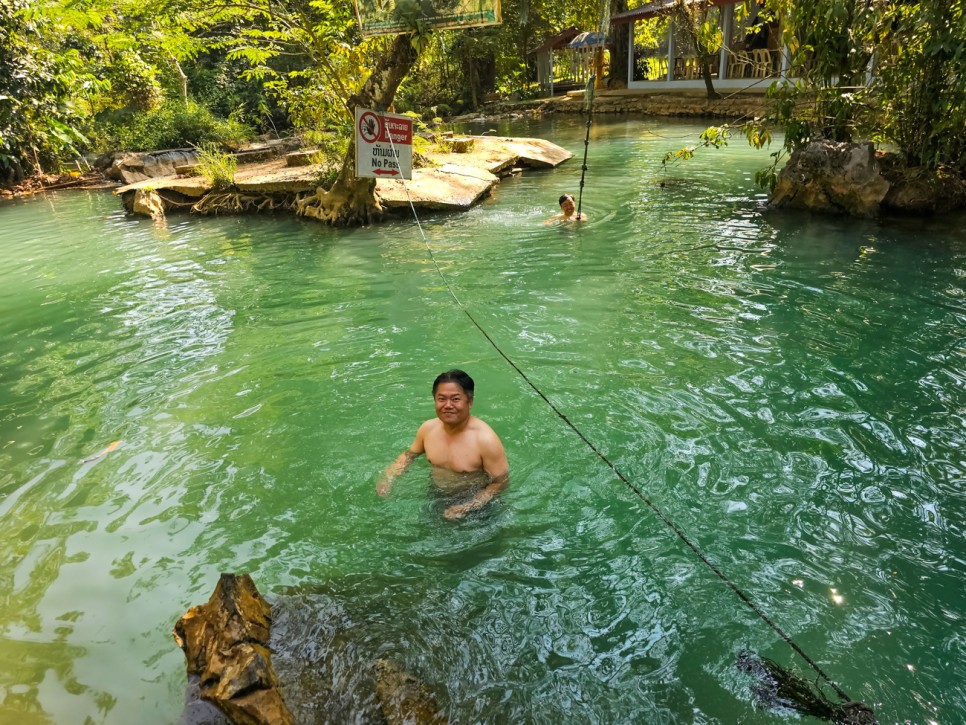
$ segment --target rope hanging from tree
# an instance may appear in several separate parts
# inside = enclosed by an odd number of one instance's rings
[[[591,113],[596,75],[591,74],[586,87],[584,95],[585,111],[587,116],[584,146],[584,154],[581,172],[576,219],[581,219],[581,212],[582,196],[585,183],[585,177],[587,169],[587,158],[589,143],[589,134],[592,121],[592,113]]]

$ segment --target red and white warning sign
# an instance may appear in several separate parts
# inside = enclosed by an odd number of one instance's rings
[[[356,176],[362,178],[412,178],[412,155],[413,119],[407,116],[377,112],[369,109],[356,108]]]

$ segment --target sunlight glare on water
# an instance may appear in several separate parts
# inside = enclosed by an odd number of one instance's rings
[[[0,207],[0,722],[177,722],[184,703],[184,658],[169,636],[187,607],[207,601],[221,571],[248,572],[276,606],[276,668],[299,701],[315,698],[319,722],[374,719],[373,662],[387,656],[426,681],[453,722],[784,722],[790,714],[755,709],[749,678],[734,667],[738,652],[749,648],[815,681],[813,673],[544,403],[476,330],[448,293],[412,220],[404,216],[373,228],[335,231],[285,216],[210,218],[171,216],[166,229],[122,213],[119,200],[106,193],[64,192]],[[602,452],[854,699],[873,705],[881,722],[962,723],[966,717],[964,646],[964,286],[966,251],[961,219],[871,222],[765,211],[752,177],[769,158],[738,141],[662,171],[663,152],[694,143],[698,125],[639,118],[594,121],[583,202],[584,225],[544,225],[562,192],[578,193],[584,124],[575,119],[483,123],[471,130],[551,138],[579,156],[559,168],[505,179],[486,202],[463,214],[424,214],[426,239],[453,290],[500,347]],[[501,435],[511,463],[511,486],[485,514],[461,523],[443,521],[428,490],[428,464],[418,461],[384,501],[373,493],[376,476],[433,413],[430,385],[438,371],[463,367],[477,380],[475,412]]]

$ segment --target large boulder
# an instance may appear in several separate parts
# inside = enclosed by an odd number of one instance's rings
[[[882,203],[883,208],[908,214],[927,215],[942,214],[966,207],[966,179],[954,170],[947,168],[932,170],[921,167],[909,167],[895,154],[885,154],[879,153],[878,160],[883,175],[890,183],[890,189]]]
[[[869,143],[840,143],[821,140],[812,142],[805,147],[794,152],[779,176],[776,186],[769,200],[769,206],[773,208],[802,208],[815,211],[844,213],[861,217],[875,216],[890,187],[889,182],[879,173],[873,145]]]
[[[127,184],[131,184],[149,179],[175,175],[177,166],[197,163],[197,157],[194,149],[174,149],[145,153],[130,153],[115,157],[110,167],[104,172],[107,177]]]

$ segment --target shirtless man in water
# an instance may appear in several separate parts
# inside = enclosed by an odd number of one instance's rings
[[[501,441],[488,424],[470,414],[474,393],[474,382],[470,376],[461,370],[451,370],[438,376],[432,385],[437,418],[428,420],[421,425],[411,446],[387,467],[376,486],[379,496],[387,496],[394,480],[404,472],[416,458],[425,453],[433,468],[433,482],[442,493],[451,494],[477,489],[470,500],[449,506],[443,514],[446,518],[456,519],[482,507],[507,486],[509,473],[507,458]]]
[[[576,212],[577,205],[572,194],[564,194],[557,200],[561,209],[561,214],[554,216],[547,220],[546,224],[553,224],[554,222],[567,221],[571,222],[576,221],[585,221],[588,219],[587,214],[582,212],[578,214]]]

